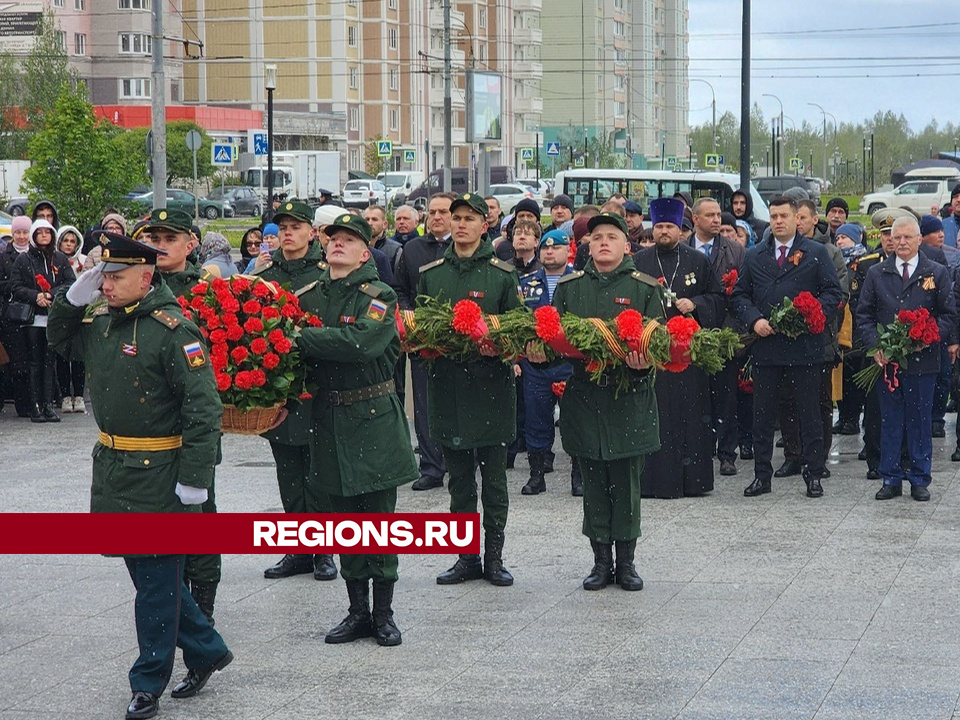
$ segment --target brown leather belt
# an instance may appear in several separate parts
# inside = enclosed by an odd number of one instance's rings
[[[356,389],[328,391],[327,396],[328,402],[333,406],[346,406],[373,399],[390,395],[396,393],[395,383],[392,379],[378,384]]]

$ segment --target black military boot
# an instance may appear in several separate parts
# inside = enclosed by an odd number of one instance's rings
[[[546,491],[545,476],[545,453],[541,450],[528,450],[528,458],[530,469],[530,477],[527,483],[522,487],[521,492],[524,495],[536,495]]]
[[[212,628],[215,624],[213,615],[218,583],[192,580],[190,584],[190,588],[191,594],[202,613],[206,616]]]
[[[579,465],[576,458],[571,458],[572,465],[571,476],[571,495],[577,497],[583,497],[583,485]]]
[[[335,580],[339,574],[333,558],[333,554],[319,554],[313,556],[313,571],[314,579],[320,581]]]
[[[310,573],[314,571],[313,559],[311,555],[287,554],[277,563],[264,571],[264,577],[267,579],[273,579],[289,577],[294,575]]]
[[[583,589],[590,591],[601,590],[614,581],[613,564],[613,545],[591,540],[591,547],[593,548],[595,564],[590,574],[583,581]]]
[[[643,581],[636,571],[634,563],[635,550],[637,541],[636,539],[629,541],[616,541],[616,568],[615,573],[617,582],[623,590],[636,591],[643,589]]]
[[[396,646],[402,644],[402,636],[393,619],[392,602],[395,582],[380,580],[373,580],[373,634],[378,644],[382,646]]]
[[[505,537],[503,532],[488,532],[485,537],[485,550],[483,568],[483,577],[493,585],[503,587],[512,585],[514,581],[512,576],[502,563],[502,553]]]
[[[369,607],[369,580],[345,580],[350,602],[348,616],[338,625],[329,631],[325,637],[325,643],[334,644],[351,642],[361,638],[373,636],[373,628],[371,615]]]
[[[480,555],[460,555],[454,566],[437,576],[436,582],[441,585],[456,584],[471,580],[481,579],[483,576],[483,569],[481,563]]]

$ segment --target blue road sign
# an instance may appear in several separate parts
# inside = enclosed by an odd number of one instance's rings
[[[410,164],[416,163],[416,150],[403,150],[403,162]]]
[[[546,145],[546,155],[551,156],[558,156],[561,154],[559,142],[547,142]]]
[[[212,164],[217,165],[229,166],[234,163],[233,154],[233,146],[228,144],[212,144]]]
[[[266,131],[251,131],[250,135],[252,140],[251,144],[253,149],[253,153],[258,156],[263,155],[268,155],[269,151],[268,139],[268,135]]]
[[[377,142],[377,153],[379,157],[388,157],[392,155],[392,142],[390,141],[382,140]]]

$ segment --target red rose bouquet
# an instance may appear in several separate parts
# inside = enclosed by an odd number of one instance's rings
[[[823,332],[826,326],[826,318],[820,303],[811,293],[804,291],[792,299],[786,297],[781,304],[772,310],[769,320],[770,324],[777,333],[793,339],[805,334],[819,334]]]
[[[721,280],[726,294],[731,295],[738,281],[738,277],[739,277],[737,269],[733,269],[722,275]]]
[[[245,434],[259,434],[272,425],[288,399],[310,399],[305,384],[306,370],[296,345],[302,325],[321,327],[319,318],[303,311],[296,296],[262,279],[238,275],[227,279],[218,278],[195,285],[188,294],[178,299],[185,315],[196,322],[210,349],[210,360],[224,409],[224,431]]]
[[[749,358],[747,362],[740,370],[738,374],[738,390],[743,393],[752,395],[754,392],[754,384],[752,374],[752,366]]]
[[[869,351],[869,356],[873,356],[881,350],[887,362],[882,366],[874,362],[854,375],[854,380],[859,387],[870,390],[878,378],[883,375],[888,388],[891,392],[899,386],[897,371],[908,366],[909,356],[920,351],[941,340],[938,323],[925,307],[914,310],[901,310],[890,325],[879,328],[877,346]]]

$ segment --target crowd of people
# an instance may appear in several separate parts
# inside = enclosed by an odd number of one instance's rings
[[[442,192],[431,197],[422,216],[408,205],[395,209],[393,234],[383,207],[353,213],[329,203],[313,208],[296,199],[278,198],[259,226],[244,232],[239,262],[220,233],[201,235],[186,213],[160,208],[132,227],[112,210],[89,235],[61,222],[52,203],[40,201],[29,218],[18,218],[0,260],[7,390],[18,414],[37,422],[58,422],[57,410],[83,412],[88,391],[99,430],[90,507],[95,512],[214,512],[221,407],[205,341],[176,301],[200,281],[242,274],[284,284],[323,325],[304,328],[298,343],[317,391],[310,403],[292,404],[265,435],[273,453],[285,512],[393,513],[400,485],[425,492],[448,485],[451,512],[482,514],[483,553],[462,555],[435,580],[440,585],[482,580],[503,588],[515,580],[503,561],[510,501],[506,470],[525,454],[530,474],[517,493],[531,497],[545,492],[554,469],[556,427],[571,462],[570,493],[583,498],[583,529],[594,555],[583,589],[643,589],[635,561],[642,497],[703,496],[714,489],[714,473],[738,475],[737,461],[753,460],[746,498],[771,493],[773,477],[803,476],[808,498],[823,496],[832,433],[859,433],[862,420],[868,477],[883,481],[876,500],[898,497],[906,481],[914,501],[929,500],[933,436],[942,432],[952,366],[960,346],[955,288],[956,238],[946,238],[939,218],[886,209],[872,217],[881,241],[874,249],[840,197],[828,201],[824,215],[800,190],[771,200],[769,225],[753,216],[749,193],[735,192],[727,209],[711,196],[651,199],[647,212],[634,200],[616,194],[599,207],[556,196],[545,225],[538,204],[525,199],[504,219],[495,198]],[[610,372],[588,373],[582,360],[551,359],[534,344],[517,364],[504,363],[496,348],[480,345],[480,359],[405,357],[393,317],[433,298],[453,303],[469,298],[488,314],[553,305],[562,313],[609,320],[629,308],[650,319],[690,318],[704,328],[732,327],[745,339],[745,349],[711,376],[692,366],[678,374],[655,371],[642,351],[626,352],[627,387],[618,387]],[[141,654],[130,673],[132,696],[127,718],[153,717],[170,675],[177,642],[184,646],[188,673],[172,696],[192,697],[234,657],[213,627],[220,555],[125,558],[138,595],[136,614]],[[339,571],[331,555],[286,555],[263,573],[273,579],[311,572],[318,581],[344,577],[349,601],[347,617],[325,635],[332,644],[372,637],[383,647],[402,643],[392,610],[397,555],[342,555]],[[923,308],[937,325],[937,337],[897,366],[879,348],[878,333],[902,312]],[[784,301],[810,292],[826,320],[822,332],[777,333],[771,318]],[[874,363],[883,367],[884,381],[861,391],[852,375]],[[416,450],[402,409],[410,377]],[[775,472],[771,459],[778,425],[786,459]],[[952,209],[960,218],[960,186]]]

